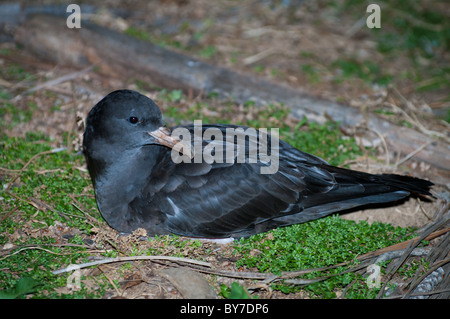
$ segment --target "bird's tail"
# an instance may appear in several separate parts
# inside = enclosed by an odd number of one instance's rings
[[[305,203],[307,206],[314,205],[345,201],[352,201],[356,204],[360,203],[360,205],[387,202],[403,198],[411,194],[419,196],[431,195],[430,190],[433,183],[425,180],[413,177],[394,174],[372,174],[331,166],[325,167],[334,177],[336,182],[336,186],[326,193],[319,196],[312,195]]]
[[[334,175],[337,182],[344,185],[352,184],[361,184],[366,187],[371,188],[376,192],[397,191],[405,191],[416,196],[425,195],[431,195],[430,188],[434,185],[432,182],[418,178],[409,176],[393,174],[372,174],[330,166],[326,169]]]
[[[432,196],[430,192],[431,187],[434,185],[432,182],[422,179],[414,177],[401,175],[391,174],[380,174],[375,176],[375,182],[380,182],[392,187],[397,188],[400,190],[408,191],[410,193],[417,196],[423,195],[427,195]]]
[[[333,174],[337,183],[334,188],[325,193],[313,193],[303,199],[301,212],[273,219],[277,225],[289,225],[320,218],[333,213],[371,204],[379,204],[393,202],[404,198],[412,194],[416,196],[420,196],[431,195],[430,190],[434,183],[414,177],[391,174],[371,174],[330,166],[326,169]]]

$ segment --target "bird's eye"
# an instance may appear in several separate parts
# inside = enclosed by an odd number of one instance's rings
[[[139,122],[139,119],[137,117],[133,116],[132,116],[130,117],[129,117],[128,121],[133,124],[135,124]]]

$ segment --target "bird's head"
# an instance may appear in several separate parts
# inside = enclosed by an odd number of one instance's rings
[[[83,146],[85,154],[91,167],[96,166],[104,166],[106,163],[114,161],[124,156],[131,156],[145,146],[156,145],[172,148],[182,142],[179,138],[171,135],[170,129],[165,126],[160,109],[151,99],[137,92],[129,90],[118,90],[109,94],[96,104],[89,113],[86,122],[86,128],[84,133]]]

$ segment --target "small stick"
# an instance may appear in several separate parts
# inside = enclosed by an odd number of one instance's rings
[[[72,271],[78,269],[84,268],[96,265],[111,263],[118,262],[128,261],[143,260],[167,260],[177,262],[184,262],[207,267],[211,267],[210,263],[195,260],[186,258],[179,257],[163,256],[129,256],[131,257],[126,257],[106,258],[101,260],[75,265],[71,265],[65,268],[62,268],[51,272],[56,275],[59,274]]]
[[[419,147],[407,155],[402,159],[397,161],[395,164],[395,168],[396,168],[400,165],[408,160],[421,151],[426,147],[432,143],[432,141],[430,141],[428,142],[423,144]]]

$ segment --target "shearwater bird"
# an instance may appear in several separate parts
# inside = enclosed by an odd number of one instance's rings
[[[390,174],[372,174],[331,166],[326,161],[297,149],[271,135],[259,130],[233,125],[188,125],[169,128],[165,126],[160,109],[150,98],[132,90],[118,90],[109,94],[96,104],[88,114],[83,142],[83,146],[89,171],[94,185],[97,204],[102,215],[109,225],[121,232],[130,233],[138,228],[145,228],[149,236],[157,234],[174,234],[191,237],[212,238],[233,238],[246,237],[278,227],[311,221],[333,213],[371,204],[394,202],[412,194],[417,196],[430,195],[431,182],[413,177]]]

